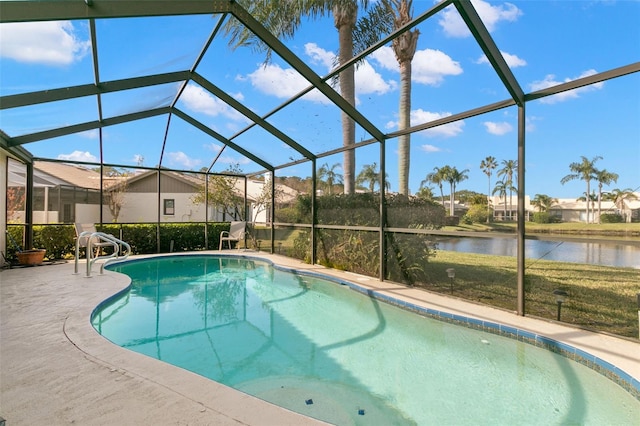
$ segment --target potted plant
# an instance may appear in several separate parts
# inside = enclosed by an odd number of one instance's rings
[[[42,264],[44,257],[46,253],[46,249],[32,249],[30,250],[24,250],[16,252],[16,255],[20,264],[25,265],[38,265]]]

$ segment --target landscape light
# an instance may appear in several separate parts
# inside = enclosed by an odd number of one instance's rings
[[[557,289],[552,292],[555,296],[556,301],[557,305],[557,321],[560,321],[561,317],[561,309],[562,303],[564,303],[568,294],[566,291],[558,289]]]
[[[455,276],[455,269],[453,268],[447,268],[446,270],[448,278],[450,279],[450,288],[451,294],[453,291],[453,284]]]

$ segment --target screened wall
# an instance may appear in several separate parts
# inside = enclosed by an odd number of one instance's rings
[[[133,243],[137,253],[216,249],[219,234],[230,221],[248,221],[251,233],[243,247],[275,253],[496,306],[518,313],[556,318],[555,289],[570,293],[563,320],[628,336],[638,336],[636,296],[639,292],[640,214],[640,82],[638,4],[599,5],[588,11],[578,5],[552,2],[413,2],[409,16],[394,27],[392,18],[401,12],[384,0],[358,9],[352,57],[344,53],[330,8],[318,19],[303,15],[294,35],[284,36],[253,2],[205,1],[161,2],[68,1],[1,1],[0,143],[5,191],[1,244],[6,257],[18,248],[47,244],[59,234],[72,240],[74,222],[91,222]],[[536,232],[534,219],[582,225],[581,236],[554,233],[549,239]],[[25,56],[24,34],[45,34],[65,51],[45,45],[34,57]],[[617,219],[627,224],[580,241],[590,226]],[[582,284],[590,280],[615,282],[607,296]],[[570,166],[583,160],[592,166],[586,180]],[[69,245],[49,250],[63,258]],[[408,45],[416,50],[401,62]],[[573,273],[555,272],[557,264]],[[597,24],[615,21],[614,28]]]

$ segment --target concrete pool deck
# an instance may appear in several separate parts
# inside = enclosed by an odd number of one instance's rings
[[[47,425],[68,424],[113,425],[169,424],[182,425],[314,425],[323,423],[273,405],[179,368],[117,346],[100,336],[90,324],[90,314],[99,303],[128,286],[128,277],[111,272],[85,279],[83,267],[79,275],[73,275],[74,263],[62,263],[0,271],[0,417],[6,419],[7,425]],[[557,340],[585,351],[616,366],[640,381],[640,342],[587,331],[548,321],[518,316],[512,313],[346,272],[330,270],[317,265],[308,265],[286,257],[255,252],[225,251],[224,254],[239,254],[267,259],[279,265],[307,271],[319,272],[372,289],[419,306],[506,325]]]

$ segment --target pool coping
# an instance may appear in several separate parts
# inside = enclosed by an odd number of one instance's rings
[[[278,407],[192,373],[112,344],[97,333],[90,324],[90,317],[97,305],[129,287],[129,277],[109,271],[90,279],[72,274],[73,264],[0,271],[0,403],[0,416],[12,424],[34,424],[76,422],[82,424],[146,423],[179,424],[243,424],[316,425],[325,423]],[[616,377],[628,378],[633,389],[638,389],[640,374],[640,343],[574,328],[564,324],[528,317],[418,289],[347,272],[334,270],[274,254],[235,250],[220,251],[186,252],[179,255],[203,255],[241,256],[269,262],[278,268],[293,270],[300,274],[317,275],[425,315],[522,339],[569,356],[577,356],[608,372],[613,371]],[[160,256],[166,255],[131,256],[131,260]]]

